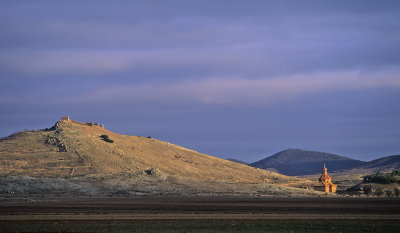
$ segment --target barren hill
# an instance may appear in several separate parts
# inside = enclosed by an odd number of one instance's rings
[[[52,128],[43,130],[20,132],[0,140],[0,197],[28,197],[48,195],[53,196],[107,196],[190,195],[251,195],[274,196],[298,196],[323,195],[306,188],[312,186],[312,181],[287,176],[218,158],[155,139],[137,136],[131,136],[114,133],[97,124],[73,121],[68,118],[57,122]]]
[[[278,172],[282,174],[293,176],[307,175],[318,174],[320,173],[324,162],[325,161],[331,173],[332,172],[337,172],[352,169],[366,164],[366,162],[356,160],[346,157],[328,153],[295,149],[288,149],[251,164],[249,165],[256,167],[269,170]]]
[[[155,139],[137,136],[130,136],[118,134],[105,129],[97,124],[89,123],[82,123],[70,120],[60,120],[53,127],[45,130],[21,132],[0,140],[0,175],[27,175],[37,177],[71,177],[92,174],[133,174],[144,171],[149,173],[180,176],[197,180],[205,180],[227,182],[266,183],[287,183],[295,181],[296,179],[229,161],[204,154],[175,145]],[[106,135],[112,142],[108,142],[102,135]]]

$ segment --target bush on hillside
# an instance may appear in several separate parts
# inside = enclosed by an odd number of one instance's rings
[[[111,143],[115,142],[107,136],[109,135],[101,135],[100,137],[105,141]]]
[[[398,170],[393,170],[391,174],[394,176],[400,176],[400,169]]]
[[[394,192],[397,197],[400,196],[400,189],[396,188],[395,187]]]
[[[374,175],[370,175],[364,176],[363,181],[365,183],[377,183],[386,184],[395,183],[399,182],[399,178],[398,175],[400,171],[398,169],[396,172],[396,170],[389,174],[383,174],[379,173],[379,172]]]

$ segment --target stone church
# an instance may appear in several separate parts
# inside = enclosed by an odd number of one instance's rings
[[[331,181],[331,177],[328,175],[327,170],[325,163],[324,162],[323,172],[320,178],[319,179],[319,185],[315,185],[314,188],[314,190],[318,191],[335,193],[337,188],[337,185],[332,183]]]

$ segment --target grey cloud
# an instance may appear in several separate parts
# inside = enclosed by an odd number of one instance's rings
[[[380,151],[386,153],[398,151],[399,112],[400,16],[400,2],[389,0],[376,1],[362,0],[315,1],[309,0],[271,1],[265,0],[199,1],[195,0],[103,1],[71,1],[0,1],[0,106],[2,110],[0,130],[6,137],[5,130],[19,130],[21,125],[46,127],[61,115],[69,114],[78,120],[103,120],[110,129],[128,134],[159,135],[176,143],[210,153],[257,156],[289,147],[298,147],[348,154],[359,152],[360,158]]]
[[[400,67],[394,67],[374,73],[365,73],[358,71],[326,72],[321,72],[295,75],[293,76],[252,80],[240,78],[223,78],[225,79],[214,78],[198,81],[186,81],[164,85],[149,85],[117,86],[105,88],[74,98],[69,98],[68,101],[85,102],[97,102],[99,101],[111,103],[153,103],[176,104],[206,104],[229,105],[267,105],[281,103],[302,95],[330,90],[372,89],[375,88],[400,88]]]
[[[257,77],[322,70],[349,69],[366,69],[397,65],[400,61],[400,37],[399,33],[400,23],[397,19],[396,5],[389,8],[389,4],[398,4],[392,1],[385,1],[386,4],[377,4],[372,1],[331,3],[289,1],[284,3],[253,1],[247,4],[235,0],[227,6],[224,2],[215,2],[212,9],[208,9],[209,3],[186,1],[157,2],[157,8],[153,9],[153,3],[126,3],[128,7],[118,8],[103,2],[98,11],[89,11],[95,2],[88,1],[75,10],[77,2],[71,3],[61,2],[57,4],[51,3],[55,7],[53,12],[47,12],[48,8],[26,2],[19,4],[5,4],[5,9],[17,11],[20,15],[16,17],[11,13],[4,12],[0,26],[3,35],[0,39],[0,45],[3,49],[2,68],[18,67],[34,66],[29,69],[39,73],[50,73],[64,72],[97,74],[107,70],[124,72],[138,63],[142,65],[136,69],[148,71],[158,70],[162,73],[191,69],[193,74],[202,73],[206,76],[228,73]],[[99,62],[98,72],[92,72],[96,67],[95,62]],[[120,14],[113,14],[112,9],[118,9]],[[28,50],[27,54],[21,53],[19,57],[20,50]],[[47,69],[41,68],[48,61]],[[22,14],[23,10],[29,10],[27,14]],[[83,17],[83,13],[94,17]],[[182,8],[175,8],[177,2]],[[102,12],[111,9],[111,13]],[[40,51],[35,54],[28,51]],[[30,55],[33,60],[27,61]]]

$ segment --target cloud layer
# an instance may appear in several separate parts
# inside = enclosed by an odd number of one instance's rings
[[[187,81],[157,85],[141,84],[122,86],[112,86],[98,89],[86,94],[73,98],[67,101],[86,102],[93,103],[97,102],[108,103],[152,103],[175,104],[202,104],[225,105],[266,105],[284,102],[303,95],[308,95],[326,91],[345,90],[356,90],[380,88],[391,88],[400,89],[400,69],[396,67],[389,69],[373,73],[366,73],[359,71],[325,72],[317,72],[305,75],[300,74],[291,76],[259,79],[229,78],[213,78],[191,81]]]
[[[130,134],[149,134],[210,154],[240,158],[263,156],[291,146],[355,155],[360,159],[388,153],[399,153],[400,129],[400,19],[400,2],[395,0],[374,1],[370,0],[303,1],[299,0],[276,1],[208,0],[130,1],[124,0],[108,1],[98,0],[76,1],[0,1],[0,123],[0,137],[23,128],[46,127],[61,115],[67,114],[78,120],[104,122],[109,129]]]

